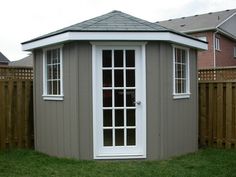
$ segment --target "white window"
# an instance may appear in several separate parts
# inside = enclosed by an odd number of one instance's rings
[[[206,36],[200,36],[202,37],[197,37],[198,39],[203,41],[207,42],[207,40]]]
[[[234,56],[236,59],[236,47],[234,47]]]
[[[44,49],[43,58],[44,56],[43,63],[43,73],[44,77],[43,86],[43,96],[45,100],[63,100],[63,86],[62,73],[63,75],[62,66],[62,46],[58,47],[56,47]]]
[[[177,46],[174,46],[173,49],[173,90],[173,94],[174,98],[187,98],[190,96],[190,92],[189,85],[190,84],[189,77],[189,49]]]
[[[220,49],[220,39],[216,37],[215,38],[215,49],[219,51]]]

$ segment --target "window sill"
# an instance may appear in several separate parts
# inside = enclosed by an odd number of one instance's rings
[[[60,101],[64,100],[64,96],[62,95],[42,95],[44,101],[45,100],[49,100],[56,101]]]
[[[173,99],[183,99],[190,98],[190,93],[187,93],[183,94],[173,94]]]

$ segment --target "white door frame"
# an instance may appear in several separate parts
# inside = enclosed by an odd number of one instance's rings
[[[92,80],[93,80],[92,84],[93,88],[93,147],[94,159],[121,159],[142,158],[146,158],[146,52],[145,54],[146,46],[146,42],[91,42],[92,46]],[[140,79],[142,84],[139,85],[141,92],[142,90],[141,98],[139,98],[142,103],[141,113],[140,114],[141,120],[140,124],[141,128],[141,132],[139,134],[140,141],[138,149],[132,153],[125,153],[119,152],[119,147],[117,152],[109,153],[107,154],[102,152],[99,143],[101,135],[98,135],[99,120],[102,119],[98,116],[101,115],[100,109],[98,106],[103,96],[98,94],[97,88],[101,88],[101,83],[98,83],[97,78],[102,76],[98,74],[98,70],[102,68],[99,64],[99,60],[98,51],[103,49],[107,49],[111,48],[124,48],[124,49],[133,47],[134,48],[139,49],[140,53],[141,66],[140,69],[141,70]]]

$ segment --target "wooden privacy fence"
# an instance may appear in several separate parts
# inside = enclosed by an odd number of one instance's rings
[[[32,80],[33,76],[32,72],[32,68],[6,67],[0,67],[0,149],[15,148],[31,148],[34,146],[33,139],[33,82]]]
[[[200,146],[211,146],[231,148],[236,148],[236,81],[236,68],[221,68],[219,69],[211,69],[206,78],[206,75],[201,73],[199,75],[199,140]],[[210,72],[211,74],[214,70],[214,77],[209,75]],[[208,73],[205,69],[203,73]],[[198,72],[202,72],[201,70]]]

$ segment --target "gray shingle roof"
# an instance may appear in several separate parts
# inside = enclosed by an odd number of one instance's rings
[[[12,66],[20,66],[33,67],[33,56],[31,53],[30,55],[22,59],[10,62],[9,65]]]
[[[195,31],[200,31],[204,29],[214,29],[221,23],[233,14],[236,13],[236,9],[230,9],[232,10],[218,11],[220,12],[209,13],[198,15],[186,17],[179,18],[167,20],[168,21],[162,21],[156,23],[159,24],[167,28],[168,28],[182,32]]]
[[[78,32],[115,32],[119,31],[126,32],[141,32],[146,31],[151,32],[164,31],[169,30],[164,27],[163,27],[158,24],[149,22],[135,17],[124,13],[119,11],[113,11],[111,12],[100,16],[83,22],[79,23],[73,25],[59,30],[39,37],[23,43],[22,44],[30,42],[41,39],[59,34],[66,32],[73,32],[71,31]]]
[[[9,63],[10,62],[9,59],[0,52],[0,63]]]

